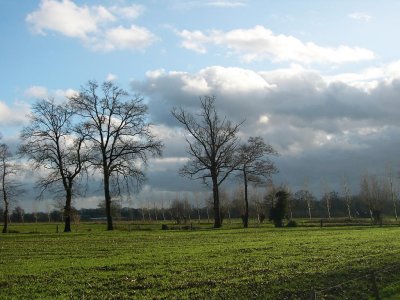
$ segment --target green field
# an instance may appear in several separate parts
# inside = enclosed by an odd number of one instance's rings
[[[106,232],[104,224],[82,223],[71,234],[56,233],[56,224],[12,224],[10,229],[16,233],[0,234],[0,299],[123,299],[142,298],[155,299],[208,298],[241,299],[310,299],[311,291],[316,290],[317,299],[347,298],[354,299],[372,299],[371,280],[367,275],[376,270],[377,285],[382,298],[399,299],[400,289],[400,262],[400,227],[395,226],[379,227],[366,226],[336,227],[303,227],[274,229],[269,224],[242,230],[239,223],[228,225],[221,229],[210,229],[210,224],[203,224],[194,230],[161,230],[161,224],[120,224],[114,232]],[[335,289],[325,290],[342,282],[346,283]],[[380,271],[392,266],[396,267],[385,272]]]

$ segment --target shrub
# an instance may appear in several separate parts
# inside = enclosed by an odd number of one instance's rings
[[[298,225],[296,221],[294,220],[289,220],[289,221],[286,226],[289,227],[297,227]]]
[[[283,227],[283,220],[285,216],[286,212],[287,202],[289,195],[286,191],[282,190],[276,193],[275,196],[277,199],[276,203],[275,203],[274,207],[271,208],[269,214],[269,220],[274,222],[275,227]]]

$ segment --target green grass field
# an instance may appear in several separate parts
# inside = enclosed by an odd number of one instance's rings
[[[400,227],[395,226],[381,227],[358,226],[344,227],[303,227],[275,229],[268,224],[243,230],[238,222],[217,230],[211,229],[209,224],[202,224],[201,229],[193,230],[161,230],[161,224],[119,224],[114,232],[106,232],[104,224],[81,223],[71,234],[56,233],[56,224],[12,224],[10,228],[14,233],[0,235],[0,299],[119,299],[146,298],[150,299],[213,298],[236,299],[310,299],[311,290],[316,290],[318,299],[329,299],[349,297],[353,299],[368,299],[373,297],[368,278],[357,279],[332,290],[324,291],[328,287],[360,277],[382,269],[400,264]],[[377,273],[377,282],[382,298],[400,299],[400,266],[396,269]]]

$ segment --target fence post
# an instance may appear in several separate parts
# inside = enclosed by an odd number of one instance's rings
[[[373,293],[376,300],[381,300],[381,296],[380,298],[379,292],[376,281],[375,273],[372,270],[371,274],[372,282]]]
[[[317,300],[317,294],[316,290],[311,290],[310,295],[310,300]]]

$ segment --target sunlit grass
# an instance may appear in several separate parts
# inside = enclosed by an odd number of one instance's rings
[[[266,298],[308,298],[311,289],[322,289],[375,270],[400,262],[400,227],[368,227],[290,228],[274,229],[269,224],[247,229],[241,229],[238,221],[218,230],[211,230],[211,224],[193,224],[199,230],[161,230],[161,224],[118,224],[114,232],[106,232],[104,224],[83,223],[74,227],[71,234],[56,232],[56,224],[29,224],[10,227],[20,233],[0,235],[0,298],[90,298],[97,299],[112,298],[116,299],[147,298]],[[396,283],[391,282],[385,292],[398,291]]]

